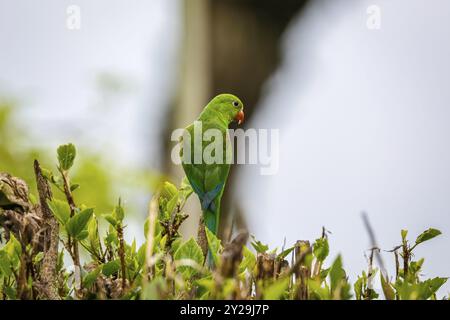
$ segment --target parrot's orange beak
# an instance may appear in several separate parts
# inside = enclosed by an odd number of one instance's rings
[[[238,125],[239,125],[244,122],[244,120],[245,116],[243,111],[241,111],[243,110],[239,111],[235,118],[235,119],[238,123]]]

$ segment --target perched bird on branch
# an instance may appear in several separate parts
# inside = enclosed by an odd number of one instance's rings
[[[228,129],[229,125],[236,120],[240,125],[244,119],[243,104],[240,99],[231,94],[220,94],[211,100],[204,109],[197,120],[186,128],[188,135],[183,136],[183,142],[181,151],[182,165],[191,186],[194,191],[198,196],[200,201],[203,214],[203,221],[205,225],[212,233],[217,234],[220,216],[220,203],[231,165],[232,151]]]

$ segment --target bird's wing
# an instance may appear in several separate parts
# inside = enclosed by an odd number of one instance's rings
[[[191,136],[191,160],[189,163],[183,162],[182,163],[183,168],[190,183],[195,193],[202,199],[205,193],[205,186],[204,182],[205,178],[205,168],[204,164],[194,164],[194,144],[193,125],[189,125],[186,129]],[[181,157],[183,160],[183,154],[184,150],[182,146],[181,153]]]

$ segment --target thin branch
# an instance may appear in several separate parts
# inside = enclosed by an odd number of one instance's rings
[[[375,234],[369,220],[368,216],[366,212],[362,212],[361,214],[366,229],[368,233],[372,249],[373,248],[378,248],[378,245],[376,239]],[[378,249],[376,252],[375,250],[375,257],[380,267],[380,270],[383,275],[387,280],[388,276],[387,271],[385,267],[384,262]]]

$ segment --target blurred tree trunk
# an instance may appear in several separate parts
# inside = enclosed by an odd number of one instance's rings
[[[181,57],[181,73],[178,96],[171,111],[167,135],[175,128],[184,127],[195,120],[201,110],[212,97],[220,93],[234,93],[244,101],[246,119],[250,118],[255,111],[262,92],[262,85],[276,69],[280,61],[279,43],[282,35],[292,18],[300,12],[308,0],[184,0],[184,24]],[[235,226],[242,227],[245,222],[237,207],[231,205],[230,192],[238,167],[233,167],[222,203],[221,226],[221,236],[228,234],[230,226],[230,212],[234,209],[237,216]],[[187,209],[190,216],[183,232],[192,236],[195,232],[200,209],[194,196]],[[174,166],[170,160],[170,148],[166,148],[166,171],[179,182],[183,175],[181,166]]]

